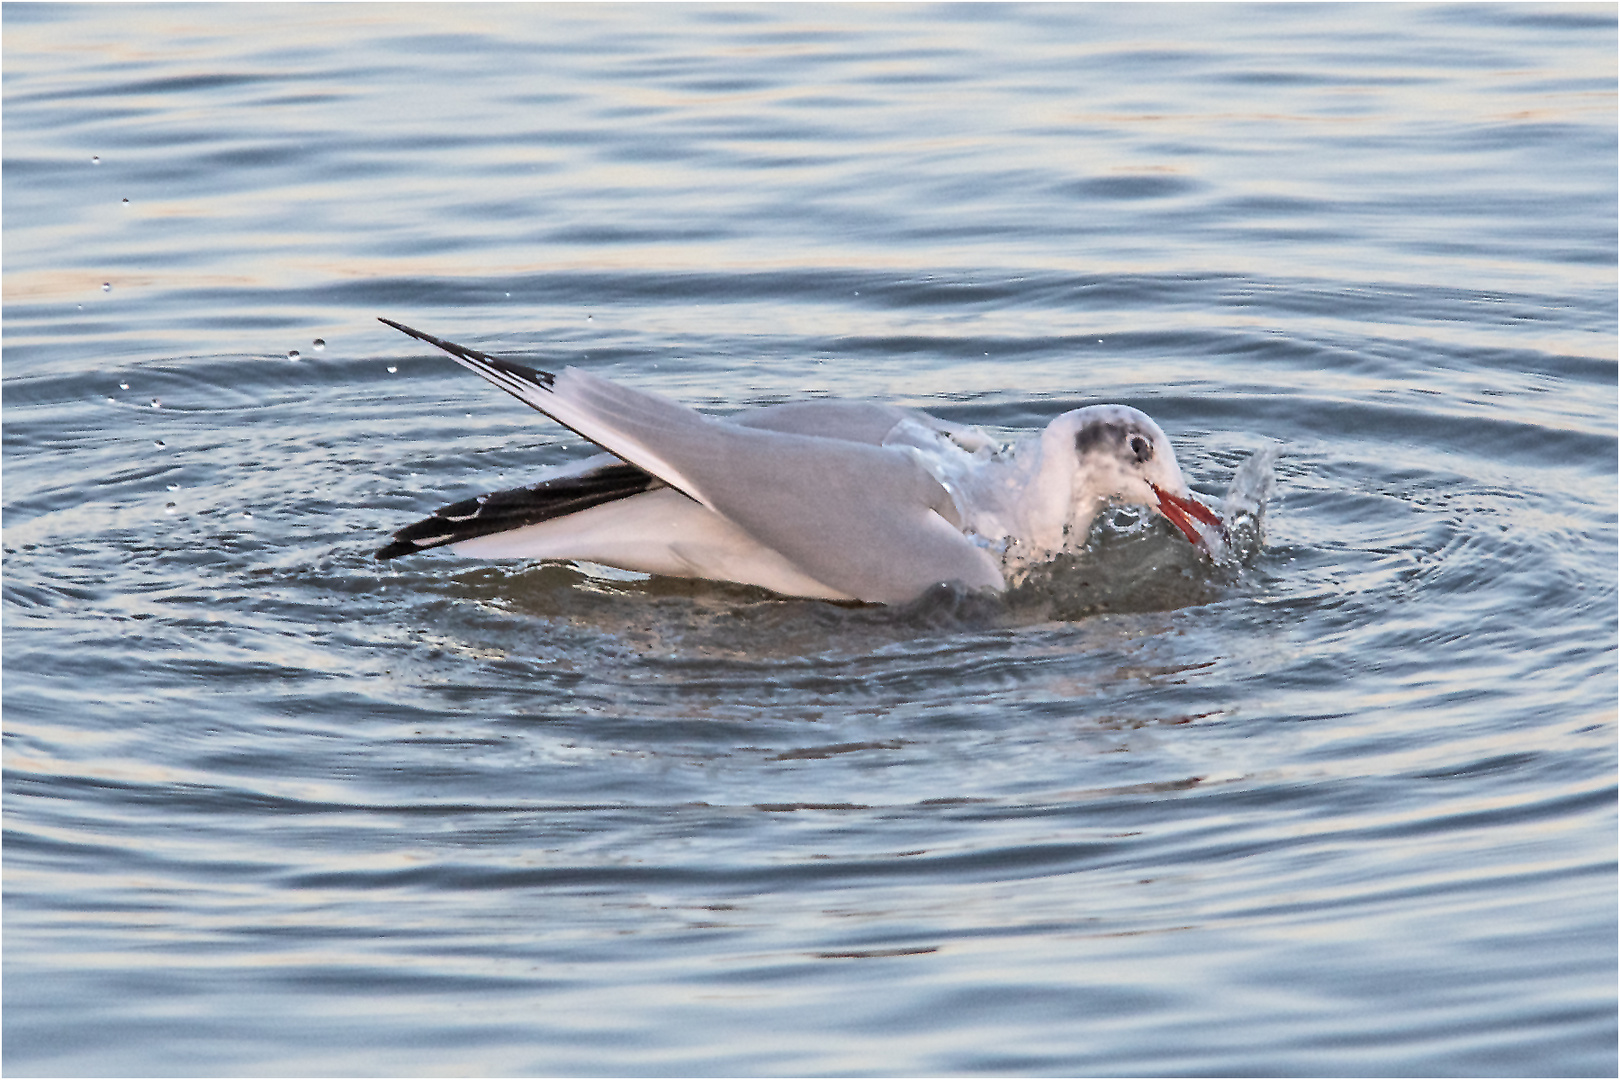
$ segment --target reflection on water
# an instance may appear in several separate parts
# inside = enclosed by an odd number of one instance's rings
[[[932,8],[9,5],[5,18],[4,1065],[9,1073],[945,1074],[1615,1074],[1616,22],[1613,7]],[[582,367],[717,413],[825,394],[908,403],[1008,441],[1099,400],[1138,406],[1166,428],[1191,486],[1227,517],[1234,558],[1211,563],[1156,517],[1106,514],[1082,549],[995,599],[942,589],[900,609],[786,599],[741,587],[433,554],[381,565],[370,554],[402,522],[586,453],[578,440],[374,321],[395,317],[495,353]]]

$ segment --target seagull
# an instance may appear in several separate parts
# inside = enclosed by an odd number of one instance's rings
[[[635,572],[751,584],[785,596],[886,604],[906,604],[940,584],[1001,593],[1034,566],[1082,546],[1096,514],[1111,504],[1141,505],[1157,512],[1209,557],[1221,557],[1227,534],[1219,516],[1192,497],[1164,431],[1145,413],[1124,405],[1094,405],[1060,414],[1038,435],[1004,447],[977,429],[886,404],[822,399],[756,408],[734,417],[711,417],[660,396],[570,366],[553,373],[498,358],[382,318],[381,322],[441,350],[497,387],[595,444],[604,452],[547,472],[535,483],[458,502],[398,531],[375,555],[384,560],[446,545],[463,556],[587,562]]]

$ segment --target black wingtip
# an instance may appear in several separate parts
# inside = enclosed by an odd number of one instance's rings
[[[475,350],[415,329],[393,320],[379,316],[379,321],[412,337],[430,344],[452,354],[478,359],[487,362],[495,361],[496,358]]]
[[[430,344],[454,356],[479,361],[496,369],[525,379],[545,389],[550,389],[556,379],[552,373],[496,357],[420,331],[385,317],[378,317],[379,321],[412,337]]]
[[[430,516],[397,530],[389,543],[375,551],[375,558],[381,561],[548,521],[664,486],[657,478],[632,465],[618,463],[601,466],[584,473],[556,477],[525,487],[488,493],[439,508]]]

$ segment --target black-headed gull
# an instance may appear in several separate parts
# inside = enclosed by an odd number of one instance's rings
[[[1192,498],[1165,434],[1147,414],[1123,405],[1095,405],[1060,414],[1041,434],[1004,449],[976,429],[889,405],[824,400],[769,406],[723,420],[569,366],[554,374],[490,356],[382,318],[386,324],[443,350],[462,365],[607,451],[547,474],[535,484],[458,502],[400,530],[377,555],[381,560],[447,544],[466,556],[591,562],[643,573],[739,582],[792,596],[885,603],[908,602],[939,583],[1001,592],[1027,568],[1083,544],[1096,513],[1112,502],[1152,507],[1207,553],[1221,551],[1225,532],[1218,515]]]

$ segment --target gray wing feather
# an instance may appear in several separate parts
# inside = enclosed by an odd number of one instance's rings
[[[727,419],[731,422],[746,427],[875,445],[881,445],[886,437],[901,421],[909,417],[933,420],[922,413],[884,404],[823,399],[766,406]]]
[[[558,373],[554,394],[566,400],[567,425],[690,495],[805,570],[809,576],[863,600],[892,603],[910,600],[933,584],[956,581],[970,588],[1003,588],[1003,578],[993,559],[941,516],[955,513],[947,491],[904,449],[778,431],[760,430],[709,418],[674,402],[612,383],[574,368]]]

